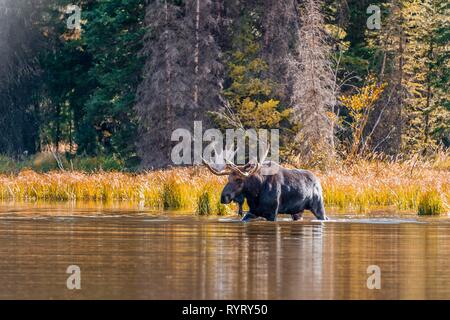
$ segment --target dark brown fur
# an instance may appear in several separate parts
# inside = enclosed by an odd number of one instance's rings
[[[277,213],[290,214],[295,221],[301,218],[305,209],[310,211],[320,220],[327,220],[325,212],[322,193],[322,189],[319,180],[312,173],[306,170],[292,169],[287,169],[279,166],[277,172],[271,175],[262,175],[260,170],[257,172],[247,177],[243,177],[235,172],[231,173],[228,178],[228,183],[224,188],[221,197],[221,202],[227,204],[242,195],[247,199],[250,211],[242,220],[247,220],[253,217],[263,217],[271,221],[276,220]]]

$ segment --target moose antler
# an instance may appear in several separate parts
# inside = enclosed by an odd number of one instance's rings
[[[269,148],[265,148],[264,156],[258,161],[255,159],[251,159],[249,163],[256,162],[254,166],[248,171],[244,169],[247,166],[241,167],[236,165],[231,161],[238,150],[238,149],[233,151],[232,148],[228,149],[225,149],[225,152],[223,151],[218,152],[214,146],[216,165],[217,163],[217,159],[221,160],[221,159],[225,160],[223,164],[219,164],[222,166],[219,170],[216,169],[202,157],[202,162],[213,174],[221,176],[224,175],[228,175],[235,172],[241,176],[246,177],[250,176],[256,172],[260,169],[268,154]]]
[[[237,166],[234,163],[230,162],[228,164],[232,169],[232,170],[236,172],[240,175],[246,177],[247,177],[259,171],[259,170],[267,157],[269,149],[270,148],[265,148],[264,154],[258,162],[258,160],[254,158],[249,161],[249,163],[254,163],[255,165],[248,171],[243,171]]]
[[[232,172],[230,171],[226,171],[224,167],[224,169],[219,171],[215,169],[202,157],[202,161],[204,165],[208,168],[210,172],[214,174],[219,176],[228,175]]]
[[[234,156],[237,151],[237,150],[233,151],[232,148],[223,150],[217,151],[217,150],[214,143],[213,149],[214,147],[215,157],[214,165],[220,165],[221,167],[219,170],[215,169],[211,164],[202,157],[202,161],[203,163],[213,174],[221,176],[224,175],[228,175],[232,173],[232,171],[228,170],[229,171],[225,170],[228,169],[228,165],[224,162],[229,162],[229,159],[233,159]],[[219,162],[219,164],[217,160],[221,161]]]

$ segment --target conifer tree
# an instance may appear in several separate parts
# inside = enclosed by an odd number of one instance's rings
[[[330,48],[327,42],[327,35],[325,31],[323,18],[320,7],[321,3],[313,0],[306,0],[301,13],[301,26],[298,34],[297,53],[292,62],[293,92],[292,101],[294,110],[292,119],[299,127],[296,140],[300,160],[307,163],[328,162],[334,155],[333,121],[330,112],[335,102],[334,89],[334,76],[330,61]]]
[[[142,166],[147,167],[161,167],[171,164],[171,135],[174,129],[183,128],[192,130],[194,121],[203,121],[206,127],[210,120],[207,115],[207,111],[218,109],[221,103],[220,96],[222,85],[222,78],[221,49],[217,42],[219,15],[221,11],[221,2],[217,0],[188,0],[184,2],[165,0],[157,0],[149,3],[147,7],[147,20],[148,31],[143,52],[147,58],[143,79],[138,92],[138,102],[136,108],[139,117],[140,135],[138,146],[138,151],[143,161]]]
[[[37,25],[43,17],[47,3],[46,0],[35,1],[31,0],[22,1],[0,0],[0,118],[0,153],[17,156],[24,152],[33,154],[39,147],[38,143],[39,129],[39,100],[38,93],[40,89],[41,70],[38,61],[38,55],[44,44],[44,39]]]
[[[394,0],[388,4],[389,15],[375,41],[376,45],[382,50],[382,60],[380,74],[382,79],[387,81],[389,85],[381,102],[387,109],[383,124],[385,128],[391,123],[389,133],[394,139],[390,144],[396,148],[396,153],[403,151],[408,152],[423,151],[439,142],[430,135],[437,127],[441,127],[448,119],[448,113],[443,104],[445,91],[440,90],[432,83],[438,70],[433,67],[437,64],[437,59],[445,50],[445,45],[437,43],[437,34],[445,22],[444,8],[441,1],[433,0]],[[381,141],[383,137],[379,136],[375,140]]]

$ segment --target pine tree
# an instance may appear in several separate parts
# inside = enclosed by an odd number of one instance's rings
[[[82,44],[86,53],[92,57],[92,64],[87,75],[92,83],[90,95],[83,109],[83,115],[79,126],[89,128],[95,135],[96,148],[95,155],[103,155],[114,156],[124,161],[129,161],[135,164],[135,147],[136,127],[135,116],[133,109],[135,102],[135,92],[140,81],[143,61],[138,55],[142,47],[142,40],[144,33],[145,0],[123,0],[120,4],[112,2],[95,2],[83,8],[83,17],[89,22],[83,27]],[[82,140],[84,132],[80,130],[77,133],[77,141]],[[80,153],[85,145],[79,145]]]
[[[434,147],[442,143],[445,143],[445,139],[449,137],[450,131],[450,121],[448,83],[449,66],[445,59],[446,54],[448,60],[448,48],[449,22],[448,17],[450,13],[450,7],[446,1],[438,0],[427,0],[420,3],[420,21],[418,25],[423,31],[416,34],[417,41],[422,49],[419,59],[422,61],[421,68],[423,88],[420,94],[420,107],[415,109],[416,113],[416,117],[423,120],[415,124],[420,128],[418,145],[423,152],[432,151]]]
[[[47,19],[40,21],[39,25],[45,33],[46,41],[45,49],[39,57],[39,63],[43,71],[43,89],[40,95],[40,119],[43,124],[40,131],[40,140],[44,144],[56,147],[63,144],[68,144],[70,153],[92,156],[111,156],[131,166],[135,164],[135,119],[132,107],[134,105],[136,88],[139,82],[142,62],[138,54],[141,48],[141,41],[143,34],[144,0],[124,0],[120,4],[109,2],[95,2],[84,0],[76,2],[81,10],[81,26],[72,30],[67,28],[67,18],[66,10],[73,2],[69,0],[52,0],[47,11]]]
[[[228,112],[219,113],[216,122],[218,126],[224,129],[237,126],[243,129],[278,128],[282,120],[287,117],[288,110],[282,110],[286,108],[280,105],[279,94],[276,89],[278,87],[278,83],[266,77],[269,67],[268,63],[261,57],[262,55],[259,35],[255,33],[257,18],[251,14],[241,17],[239,23],[234,26],[234,36],[232,42],[232,49],[227,54],[227,66],[228,84],[223,93],[224,98],[226,98],[229,108],[235,117],[229,118],[222,116]],[[239,123],[234,123],[236,119]]]
[[[430,71],[427,60],[433,55],[433,46],[429,34],[431,26],[428,22],[434,18],[427,15],[432,14],[429,0],[422,1],[414,0],[404,2],[402,9],[405,42],[404,46],[403,61],[403,83],[406,93],[403,118],[402,145],[404,149],[411,151],[417,151],[424,147],[425,140],[427,140],[425,130],[426,124],[424,111],[427,107],[429,109],[431,101],[427,97],[431,88],[426,82]]]
[[[138,151],[144,167],[167,165],[170,154],[168,136],[173,127],[173,110],[174,106],[182,104],[185,97],[183,89],[185,85],[182,81],[183,70],[176,66],[181,58],[182,45],[177,40],[182,27],[178,24],[181,8],[167,0],[150,2],[146,10],[146,24],[148,29],[145,39],[143,53],[146,57],[143,79],[138,89],[138,102],[136,106],[140,130],[140,138],[138,144]]]
[[[442,26],[445,20],[445,15],[439,11],[440,6],[436,0],[398,0],[389,3],[389,16],[384,28],[377,36],[377,44],[382,53],[381,78],[388,81],[389,86],[381,103],[388,107],[383,123],[385,129],[387,124],[391,123],[388,133],[395,138],[389,143],[396,148],[395,154],[402,150],[406,152],[422,151],[436,144],[436,139],[431,139],[430,132],[434,131],[433,127],[440,126],[448,118],[445,108],[437,103],[444,92],[435,88],[432,81],[437,70],[433,67],[436,63],[436,57],[446,51],[443,45],[436,42],[436,33]],[[384,138],[379,136],[375,140],[380,141]]]
[[[387,154],[396,155],[400,153],[401,147],[401,140],[403,124],[403,116],[405,99],[407,95],[407,91],[404,85],[405,81],[404,66],[405,37],[403,21],[402,3],[396,0],[391,0],[382,7],[388,14],[386,18],[382,21],[382,28],[378,31],[367,31],[368,43],[369,47],[377,51],[376,56],[380,62],[378,72],[380,81],[389,83],[378,103],[372,116],[371,123],[379,123],[373,134],[373,140],[375,145],[371,146],[372,151],[381,151]]]
[[[261,51],[262,59],[267,62],[268,69],[265,76],[273,82],[277,84],[274,88],[275,93],[279,98],[282,105],[290,105],[291,85],[289,79],[289,71],[288,58],[292,48],[294,46],[299,27],[298,14],[298,1],[294,0],[280,1],[264,0],[262,4],[261,29],[262,36]]]
[[[144,75],[144,79],[139,88],[139,99],[136,108],[139,118],[139,123],[141,130],[138,148],[144,167],[161,167],[171,164],[170,154],[172,144],[170,140],[172,131],[178,128],[192,129],[194,121],[204,121],[204,128],[210,122],[206,112],[220,108],[220,93],[222,86],[222,65],[220,60],[221,50],[217,42],[219,15],[221,11],[220,1],[209,1],[191,0],[184,2],[182,6],[172,1],[158,1],[150,2],[147,8],[147,19],[148,31],[144,52],[147,57]]]
[[[193,75],[191,82],[193,83],[193,89],[192,106],[187,105],[187,108],[193,109],[189,120],[202,120],[208,122],[202,115],[207,111],[217,109],[220,103],[220,96],[222,87],[223,77],[222,53],[218,41],[218,35],[220,32],[220,24],[221,1],[213,0],[186,0],[185,29],[184,37],[191,40],[194,46],[193,55],[189,55],[187,64],[193,67],[193,71],[186,76]]]
[[[319,162],[324,163],[331,159],[334,154],[333,122],[330,113],[335,102],[334,89],[334,77],[330,61],[330,48],[326,41],[327,35],[324,29],[324,23],[319,1],[307,0],[301,13],[301,26],[298,34],[297,53],[292,62],[293,92],[292,101],[294,110],[292,119],[299,127],[296,140],[300,160],[311,164]]]
[[[0,7],[0,120],[0,153],[5,153],[11,155],[19,155],[23,152],[32,153],[38,149],[39,121],[39,113],[38,94],[41,88],[41,69],[38,62],[39,53],[43,47],[44,41],[40,29],[36,27],[43,16],[47,4],[45,0],[36,1],[28,0],[24,1],[0,0]]]

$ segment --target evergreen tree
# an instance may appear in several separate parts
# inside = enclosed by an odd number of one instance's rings
[[[375,45],[380,48],[382,60],[380,67],[380,77],[390,83],[381,102],[386,108],[386,117],[382,118],[384,128],[390,127],[388,134],[382,133],[388,137],[389,133],[393,138],[389,144],[396,148],[395,153],[399,153],[401,149],[406,152],[422,151],[436,144],[437,140],[432,138],[430,133],[448,121],[448,115],[442,102],[442,98],[446,91],[437,90],[432,82],[436,72],[437,57],[446,51],[444,46],[436,41],[436,34],[445,21],[445,16],[442,11],[442,6],[435,0],[420,1],[416,0],[397,0],[388,4],[389,16],[382,30],[376,37]],[[375,140],[379,141],[386,139],[378,135]]]
[[[84,144],[79,144],[79,152],[85,151],[97,154],[114,155],[124,160],[133,160],[135,156],[135,147],[136,127],[133,109],[135,102],[135,93],[141,78],[142,59],[137,55],[142,47],[142,40],[144,33],[145,0],[124,0],[119,3],[110,1],[93,3],[85,9],[83,18],[88,21],[83,28],[82,43],[86,51],[92,58],[92,66],[88,72],[89,81],[95,84],[85,105],[79,127],[84,128],[88,131],[77,130],[77,141],[85,141],[84,136],[87,133],[90,140],[95,131],[97,146],[95,150],[91,150]]]
[[[69,143],[71,151],[77,148],[77,154],[95,156],[113,156],[122,161],[127,161],[129,165],[136,165],[136,160],[134,144],[136,133],[135,117],[133,111],[136,89],[139,82],[142,62],[138,54],[142,47],[144,7],[146,2],[142,0],[127,0],[120,3],[81,1],[77,3],[81,9],[82,24],[80,29],[71,30],[66,27],[68,15],[64,14],[71,1],[59,0],[50,9],[51,22],[45,26],[48,30],[48,49],[40,60],[44,70],[46,98],[42,102],[45,125],[42,129],[42,141],[57,146],[60,142]]]
[[[32,153],[39,149],[38,139],[39,131],[39,98],[41,69],[38,62],[38,55],[43,46],[45,40],[36,25],[43,17],[47,3],[46,1],[36,1],[28,0],[24,1],[0,0],[0,7],[0,120],[0,153],[12,155],[18,155],[24,152]]]
[[[204,128],[210,122],[206,111],[217,110],[220,106],[220,93],[222,86],[222,78],[221,49],[218,44],[218,23],[221,10],[220,1],[206,1],[192,0],[180,3],[171,1],[161,1],[157,0],[150,3],[147,8],[147,23],[148,29],[143,53],[147,58],[144,74],[144,79],[139,88],[139,98],[136,109],[139,116],[140,130],[139,152],[143,162],[143,167],[161,167],[171,164],[171,135],[174,129],[181,128],[192,129],[195,121],[204,121]]]
[[[280,1],[258,0],[132,0],[113,1],[68,0],[0,0],[0,130],[0,154],[18,155],[48,149],[66,151],[70,154],[113,157],[129,167],[136,166],[140,156],[143,167],[164,167],[171,164],[172,132],[178,128],[192,129],[194,121],[202,120],[204,130],[211,124],[211,113],[218,127],[279,128],[282,134],[281,144],[283,155],[294,156],[309,164],[325,163],[334,153],[349,149],[334,141],[351,144],[350,153],[356,158],[374,151],[389,154],[432,154],[437,147],[449,147],[450,137],[448,78],[449,4],[444,0],[292,0]],[[368,5],[380,5],[382,20],[380,30],[367,30]],[[69,4],[81,7],[81,28],[69,29],[67,25]],[[237,118],[224,118],[223,106]]]
[[[284,106],[280,106],[279,93],[277,90],[278,84],[265,76],[269,69],[268,63],[262,58],[260,42],[258,36],[254,31],[256,27],[256,21],[255,16],[249,15],[246,17],[241,17],[239,23],[235,25],[234,36],[231,50],[227,54],[227,85],[223,93],[224,98],[226,98],[230,110],[226,110],[218,115],[215,122],[224,129],[231,127],[239,127],[243,129],[254,128],[278,128],[282,120],[287,117],[289,110]],[[231,117],[226,117],[227,111],[232,113]],[[233,119],[238,120],[240,123],[236,123]]]
[[[282,105],[290,105],[291,86],[288,69],[289,69],[288,58],[296,42],[296,38],[299,26],[298,5],[298,0],[279,1],[265,0],[262,2],[261,29],[261,54],[263,59],[267,64],[267,68],[266,77],[276,84],[274,93],[279,97]]]
[[[334,156],[333,117],[329,116],[335,103],[334,86],[334,76],[330,61],[330,48],[327,42],[327,37],[320,5],[316,0],[306,0],[301,13],[301,25],[298,35],[297,54],[292,62],[293,92],[292,101],[294,110],[292,119],[299,127],[296,139],[299,156],[302,162],[311,163],[326,163]]]

